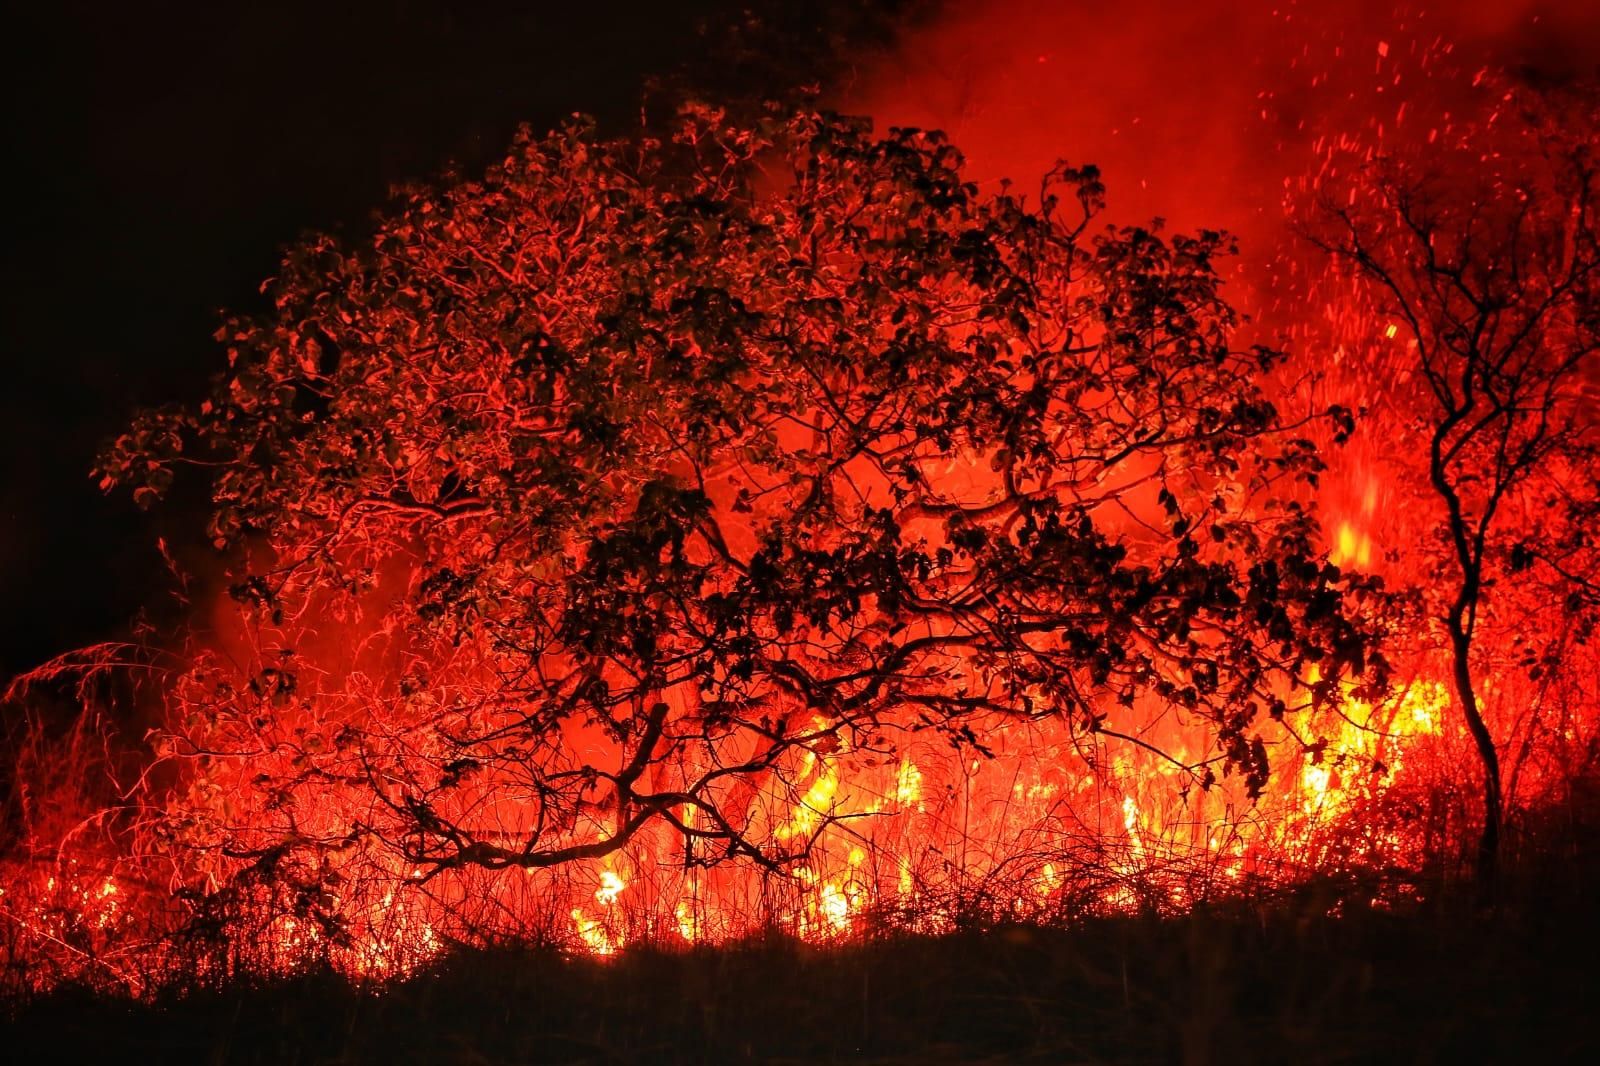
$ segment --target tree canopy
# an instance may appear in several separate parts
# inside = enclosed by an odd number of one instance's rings
[[[1279,353],[1242,344],[1217,271],[1228,237],[1103,226],[1098,172],[1061,164],[1032,195],[978,189],[942,135],[808,112],[741,126],[710,110],[689,110],[669,136],[606,142],[580,121],[542,138],[525,131],[486,177],[403,190],[366,244],[312,238],[292,250],[269,285],[273,311],[223,326],[229,368],[200,408],[150,413],[105,453],[102,475],[148,504],[189,464],[211,478],[211,534],[236,567],[221,637],[198,637],[160,746],[187,767],[167,813],[167,837],[225,867],[366,850],[420,881],[460,867],[543,867],[610,854],[649,826],[679,836],[692,862],[737,857],[779,868],[803,855],[816,827],[787,832],[755,798],[785,784],[796,759],[839,749],[892,753],[901,734],[933,730],[979,752],[994,721],[1052,718],[1074,734],[1139,742],[1138,716],[1172,713],[1206,728],[1211,751],[1172,754],[1202,788],[1232,772],[1257,793],[1270,771],[1264,724],[1385,674],[1367,607],[1375,585],[1326,562],[1307,488],[1321,468],[1306,425],[1318,418],[1348,430],[1346,411],[1286,417],[1265,391]]]

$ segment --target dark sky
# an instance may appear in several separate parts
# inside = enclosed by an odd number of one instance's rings
[[[0,386],[0,680],[57,652],[110,635],[169,586],[153,544],[163,522],[169,532],[198,524],[194,514],[141,515],[123,495],[102,496],[87,477],[97,446],[123,426],[137,405],[196,398],[222,360],[210,337],[222,308],[250,310],[283,245],[307,229],[359,230],[394,182],[431,176],[452,160],[474,171],[504,147],[519,120],[545,128],[578,109],[618,126],[637,114],[646,78],[684,70],[712,81],[731,76],[724,34],[750,2],[675,0],[669,3],[504,3],[493,0],[325,1],[314,4],[38,3],[5,26],[10,194],[6,220]],[[859,28],[859,17],[836,3],[832,15],[804,14],[773,0],[764,31],[797,70]]]
[[[501,152],[519,120],[543,129],[580,109],[617,128],[635,120],[647,78],[674,76],[713,95],[765,95],[815,80],[847,107],[867,107],[894,121],[930,122],[955,131],[983,167],[1038,173],[1028,150],[1097,152],[1097,162],[1116,161],[1092,129],[1140,114],[1158,144],[1163,114],[1178,128],[1195,125],[1183,108],[1217,98],[1189,81],[1175,93],[1159,50],[1169,36],[1206,60],[1199,69],[1256,91],[1234,13],[1278,4],[1198,3],[1184,21],[1158,0],[1107,8],[1084,0],[803,0],[561,0],[368,0],[119,4],[55,0],[0,22],[5,51],[9,201],[4,219],[0,373],[0,681],[56,653],[115,634],[142,608],[171,601],[155,538],[198,544],[203,518],[194,498],[142,515],[124,495],[102,496],[87,476],[97,449],[143,405],[197,399],[223,358],[210,338],[222,309],[252,310],[283,246],[310,228],[358,235],[393,183],[432,176],[453,161],[472,173]],[[1592,71],[1600,34],[1600,9],[1582,0],[1465,0],[1448,11],[1443,28],[1505,62],[1551,61]],[[1370,23],[1387,9],[1379,0],[1310,3]],[[1186,167],[1171,167],[1185,187],[1159,189],[1163,213],[1195,186]]]

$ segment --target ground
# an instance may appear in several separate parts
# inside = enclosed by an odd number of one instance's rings
[[[1600,1040],[1591,1023],[1600,1002],[1592,944],[1600,921],[1585,901],[1586,875],[1566,884],[1523,887],[1515,900],[1489,905],[1463,892],[1397,910],[1330,904],[1332,893],[1314,889],[1285,900],[1229,903],[1182,916],[1099,919],[1068,929],[1006,927],[935,937],[895,936],[856,945],[821,947],[779,938],[693,951],[631,953],[609,960],[570,959],[551,952],[461,952],[403,983],[363,992],[327,974],[185,996],[146,1006],[65,991],[20,1008],[0,1040],[18,1062],[79,1061],[250,1063],[1100,1063],[1600,1061]]]

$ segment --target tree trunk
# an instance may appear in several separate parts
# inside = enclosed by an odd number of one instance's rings
[[[1451,641],[1454,687],[1483,769],[1484,820],[1478,851],[1475,875],[1484,898],[1492,896],[1497,879],[1502,816],[1502,796],[1500,766],[1494,740],[1482,716],[1475,690],[1470,658],[1473,631],[1482,590],[1483,539],[1494,502],[1473,536],[1459,494],[1447,471],[1443,443],[1470,411],[1470,406],[1452,410],[1449,416],[1435,427],[1430,450],[1430,480],[1447,505],[1450,533],[1461,575],[1461,583],[1445,620]]]
[[[1479,884],[1486,894],[1492,892],[1498,875],[1499,848],[1502,823],[1502,795],[1499,757],[1492,736],[1482,716],[1477,699],[1469,661],[1470,637],[1462,623],[1462,609],[1458,607],[1448,620],[1452,645],[1454,683],[1467,725],[1476,747],[1483,770],[1484,823],[1479,841],[1476,872]]]

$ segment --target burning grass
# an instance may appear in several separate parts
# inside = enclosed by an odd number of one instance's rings
[[[1468,195],[1357,136],[1340,137],[1304,194],[1340,226],[1321,245],[1338,263],[1295,282],[1323,318],[1296,319],[1299,353],[1258,345],[1221,287],[1227,237],[1093,226],[1107,194],[1094,168],[1056,167],[1037,199],[980,193],[943,137],[805,111],[746,126],[697,108],[665,139],[602,143],[582,124],[518,143],[483,181],[406,191],[366,248],[313,239],[290,254],[269,315],[224,326],[231,373],[197,411],[149,415],[106,453],[104,476],[151,503],[187,463],[213,475],[212,537],[232,561],[228,589],[161,648],[98,648],[45,666],[12,689],[12,705],[71,704],[13,733],[0,910],[5,985],[37,1026],[76,986],[149,1006],[97,1005],[143,1034],[194,1011],[197,1046],[267,1055],[266,1016],[345,1033],[328,1054],[444,1053],[458,996],[482,1054],[548,1058],[949,1056],[1248,1057],[1247,1032],[1313,1057],[1378,1056],[1421,979],[1461,1004],[1510,1004],[1491,962],[1525,975],[1579,907],[1531,880],[1560,849],[1578,849],[1567,888],[1592,869],[1577,833],[1548,832],[1600,761],[1594,484],[1597,249],[1591,149],[1549,102],[1488,85],[1443,136],[1505,195]],[[1407,1049],[1481,1047],[1489,1007],[1469,1025],[1404,1030]],[[1531,1017],[1560,1017],[1587,983],[1517,1003]],[[318,1013],[299,1014],[333,974],[351,984]],[[425,1016],[416,1032],[386,1024],[402,1003]]]
[[[65,989],[31,1002],[10,1018],[6,1045],[28,1061],[135,1057],[166,1061],[515,1062],[1307,1062],[1514,1060],[1582,1061],[1600,1045],[1589,1021],[1599,989],[1585,942],[1597,930],[1587,894],[1596,870],[1592,849],[1581,866],[1564,861],[1565,888],[1514,889],[1494,914],[1449,893],[1398,910],[1360,905],[1376,885],[1345,880],[1307,885],[1295,892],[1217,902],[1175,917],[1148,915],[1088,919],[1068,929],[1015,922],[959,928],[935,937],[887,931],[847,944],[816,944],[781,935],[700,948],[631,948],[609,959],[533,947],[447,951],[406,979],[356,985],[330,970],[165,993],[139,1001]]]

